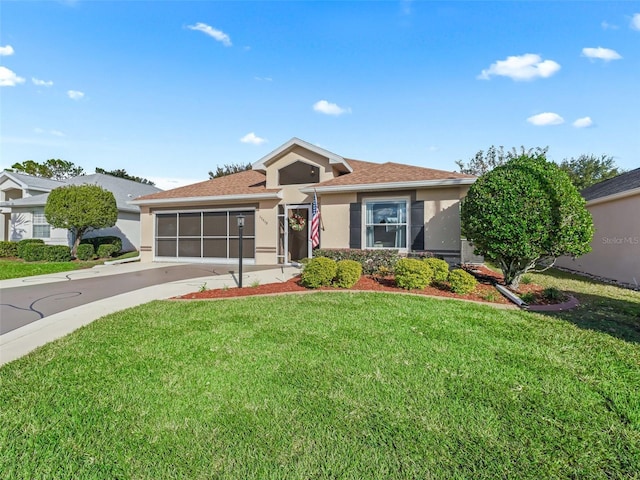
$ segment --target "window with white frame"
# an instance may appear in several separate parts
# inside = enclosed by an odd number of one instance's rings
[[[364,224],[365,248],[391,248],[403,250],[407,250],[407,243],[409,223],[408,218],[408,199],[372,199],[364,201]]]
[[[33,228],[32,233],[32,238],[45,239],[50,238],[50,227],[43,212],[34,212],[32,216],[32,224]]]

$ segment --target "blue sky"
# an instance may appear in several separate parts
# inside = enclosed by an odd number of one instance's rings
[[[264,1],[77,1],[1,1],[0,11],[0,169],[25,160],[66,159],[93,173],[95,166],[107,169],[125,168],[129,173],[153,179],[164,189],[204,179],[218,164],[254,162],[295,136],[347,157],[377,162],[391,161],[455,171],[455,160],[468,158],[492,145],[509,147],[549,146],[549,158],[557,161],[582,154],[610,155],[625,169],[640,167],[640,2],[489,2],[363,1],[350,2]]]

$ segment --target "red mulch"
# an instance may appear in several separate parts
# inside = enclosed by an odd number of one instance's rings
[[[349,290],[354,291],[373,291],[403,293],[409,293],[442,297],[464,299],[482,302],[505,304],[511,303],[489,284],[479,283],[474,293],[463,295],[456,294],[445,288],[427,287],[422,290],[405,290],[396,286],[392,277],[381,279],[368,276],[362,276],[355,286]],[[285,282],[274,283],[242,288],[214,289],[191,293],[175,298],[180,299],[215,299],[259,295],[314,291],[304,287],[300,283],[300,277],[297,276]],[[334,291],[345,291],[334,287],[322,287],[315,290]]]
[[[500,304],[510,304],[509,300],[504,297],[493,287],[492,283],[496,281],[502,283],[503,276],[483,266],[465,266],[467,271],[474,274],[479,280],[476,290],[470,294],[462,295],[451,292],[445,284],[440,288],[430,286],[420,290],[405,290],[396,286],[393,277],[382,278],[363,276],[350,291],[373,291],[417,294],[422,295],[462,299],[481,302]],[[215,299],[300,292],[314,291],[300,285],[300,277],[297,276],[285,282],[273,283],[242,288],[214,289],[191,293],[174,298],[179,299]],[[542,298],[543,287],[533,284],[521,284],[518,294],[532,292],[536,297],[536,305],[547,305],[560,302],[551,302]],[[322,287],[315,290],[332,291],[346,291],[333,287]]]

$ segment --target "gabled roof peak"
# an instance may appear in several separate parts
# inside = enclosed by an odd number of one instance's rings
[[[252,170],[266,171],[266,167],[286,153],[290,151],[297,146],[305,149],[327,158],[332,165],[345,172],[351,173],[353,170],[346,160],[341,156],[320,147],[312,144],[296,137],[294,137],[282,145],[252,164]]]

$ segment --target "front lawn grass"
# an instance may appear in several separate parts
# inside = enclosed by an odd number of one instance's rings
[[[205,302],[155,302],[111,315],[0,369],[0,478],[288,478],[518,478],[634,478],[640,471],[640,345],[545,316],[466,303],[379,293],[318,293]]]
[[[92,261],[82,262],[78,261],[66,262],[26,262],[22,260],[0,259],[0,280],[26,277],[38,275],[50,274],[87,268],[103,263],[103,261]]]
[[[579,300],[580,304],[576,309],[550,314],[557,318],[561,318],[571,322],[583,328],[601,331],[625,340],[640,343],[640,292],[601,282],[582,276],[555,269],[551,269],[541,274],[527,274],[533,282],[545,287],[555,287],[574,296]]]

